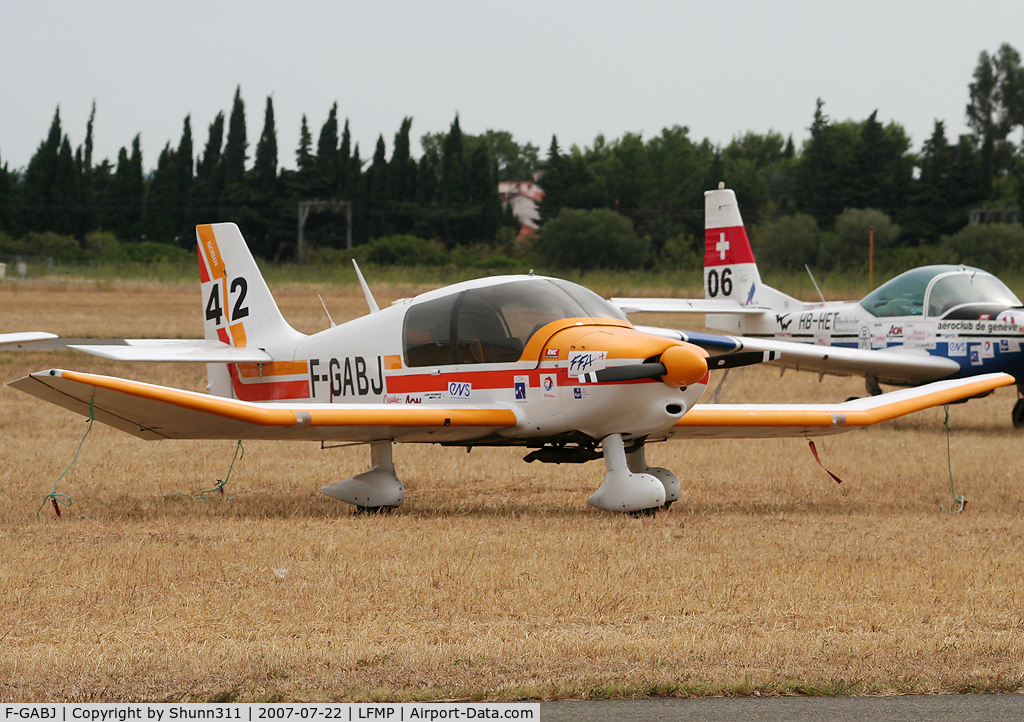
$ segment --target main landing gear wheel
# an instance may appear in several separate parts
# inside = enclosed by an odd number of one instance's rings
[[[1018,429],[1024,427],[1024,398],[1019,398],[1015,403],[1012,412],[1012,417],[1013,427]]]
[[[663,504],[662,506],[636,510],[627,512],[628,516],[635,518],[650,517],[654,517],[659,510],[666,508]],[[667,502],[666,504],[671,504],[671,502]]]
[[[360,515],[377,515],[390,514],[398,508],[397,506],[361,506],[357,505],[356,507],[355,514]]]

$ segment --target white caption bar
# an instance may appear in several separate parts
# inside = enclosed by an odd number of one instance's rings
[[[439,720],[540,720],[540,703],[386,703],[374,704],[356,703],[276,704],[158,703],[66,703],[62,704],[0,704],[0,722],[127,722],[131,720],[142,720],[150,722],[173,722],[199,720],[237,720],[241,722],[272,722],[288,720],[334,720],[340,722],[371,720],[375,722],[435,722]]]

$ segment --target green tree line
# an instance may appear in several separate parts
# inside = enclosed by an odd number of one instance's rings
[[[405,118],[389,146],[381,134],[371,154],[364,156],[334,104],[316,137],[303,115],[293,170],[281,166],[272,98],[266,98],[261,133],[251,147],[240,87],[227,114],[220,113],[210,122],[201,148],[194,140],[191,116],[184,119],[179,141],[165,144],[152,171],[145,173],[138,135],[113,161],[93,159],[93,108],[82,144],[73,148],[57,109],[48,133],[24,170],[0,165],[0,234],[28,246],[47,233],[75,239],[81,249],[95,248],[103,237],[122,248],[153,241],[191,247],[195,224],[227,220],[238,223],[255,253],[267,259],[289,259],[295,252],[298,200],[342,199],[353,203],[353,239],[358,246],[391,238],[377,249],[376,257],[428,258],[482,244],[513,253],[508,243],[518,224],[500,204],[497,181],[539,179],[545,193],[540,209],[542,228],[532,251],[553,266],[585,268],[598,266],[699,265],[702,252],[703,192],[723,182],[735,191],[755,239],[755,251],[776,266],[795,266],[807,262],[828,267],[852,267],[861,262],[848,241],[868,223],[877,228],[880,244],[914,259],[957,246],[949,240],[965,228],[972,208],[1020,209],[1024,187],[1024,73],[1018,52],[1006,43],[993,54],[981,52],[968,91],[967,134],[948,139],[944,122],[936,119],[931,136],[915,151],[899,122],[880,123],[876,112],[862,120],[833,120],[820,99],[809,122],[810,135],[798,148],[781,134],[748,132],[723,146],[692,138],[686,126],[672,126],[647,139],[631,132],[610,141],[599,135],[589,147],[562,148],[554,136],[543,158],[535,145],[517,143],[510,132],[489,130],[478,136],[462,133],[457,115],[446,132],[422,134],[419,158],[412,150],[412,118]],[[311,214],[304,234],[315,247],[343,249],[347,232],[342,214]]]

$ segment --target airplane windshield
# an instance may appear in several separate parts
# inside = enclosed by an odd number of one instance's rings
[[[997,278],[984,272],[971,271],[950,275],[936,280],[929,293],[928,304],[928,316],[941,316],[949,312],[969,306],[978,307],[993,307],[999,310],[1009,307],[1020,307],[1021,302],[1010,289]]]
[[[904,316],[924,316],[924,296],[930,282],[936,275],[955,270],[956,266],[926,266],[903,273],[880,286],[859,302],[868,312],[877,317]]]
[[[519,360],[530,337],[545,324],[567,318],[611,318],[625,320],[623,313],[596,294],[578,285],[553,279],[527,279],[467,290],[411,306],[406,314],[403,337],[406,362],[408,366],[510,362]]]

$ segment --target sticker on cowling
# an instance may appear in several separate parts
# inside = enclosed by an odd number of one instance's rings
[[[568,362],[568,373],[572,376],[580,376],[586,373],[601,370],[605,368],[607,356],[607,351],[573,351],[569,353]]]
[[[553,374],[546,374],[541,376],[540,380],[543,397],[547,399],[553,399],[557,398],[557,377]]]

